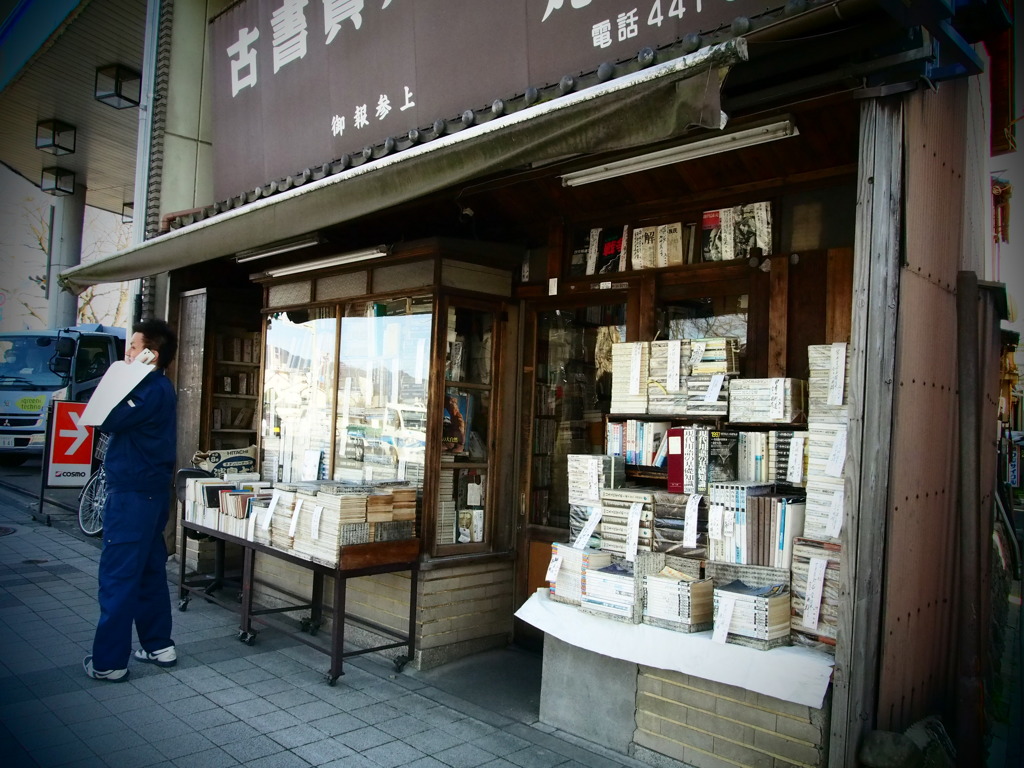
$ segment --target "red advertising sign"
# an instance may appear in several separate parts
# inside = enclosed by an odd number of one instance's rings
[[[45,483],[51,487],[79,487],[84,486],[91,473],[94,433],[93,428],[78,424],[87,404],[55,400],[48,443],[48,474]]]

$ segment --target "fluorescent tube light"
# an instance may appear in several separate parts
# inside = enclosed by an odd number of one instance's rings
[[[791,118],[777,121],[749,127],[726,133],[717,134],[678,146],[623,160],[611,162],[580,171],[571,172],[561,176],[564,186],[577,186],[728,151],[761,144],[800,134]]]
[[[384,244],[370,248],[359,250],[317,260],[287,265],[269,269],[264,272],[253,277],[276,278],[326,268],[344,265],[377,258],[388,253],[388,249]]]
[[[320,244],[324,242],[319,235],[306,235],[298,237],[280,241],[259,247],[242,250],[235,254],[236,263],[242,263]]]

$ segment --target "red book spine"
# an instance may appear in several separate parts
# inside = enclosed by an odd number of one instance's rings
[[[671,427],[667,432],[665,438],[668,442],[667,465],[667,490],[671,493],[684,493],[683,433],[683,427]]]

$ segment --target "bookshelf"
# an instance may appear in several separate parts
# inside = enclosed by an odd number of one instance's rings
[[[256,443],[258,428],[261,342],[260,334],[239,328],[228,328],[210,335],[208,347],[212,352],[209,361],[209,376],[208,380],[210,396],[207,400],[205,447],[211,450],[244,448]]]

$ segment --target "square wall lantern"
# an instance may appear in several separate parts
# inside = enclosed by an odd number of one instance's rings
[[[43,191],[56,196],[69,195],[73,194],[75,190],[75,172],[54,166],[43,169],[39,188]]]
[[[76,142],[76,127],[55,119],[41,121],[37,123],[36,140],[35,145],[37,149],[56,155],[70,154],[75,152]]]
[[[119,64],[113,64],[96,69],[95,98],[100,101],[117,109],[136,107],[140,104],[141,96],[141,76],[139,72]]]

